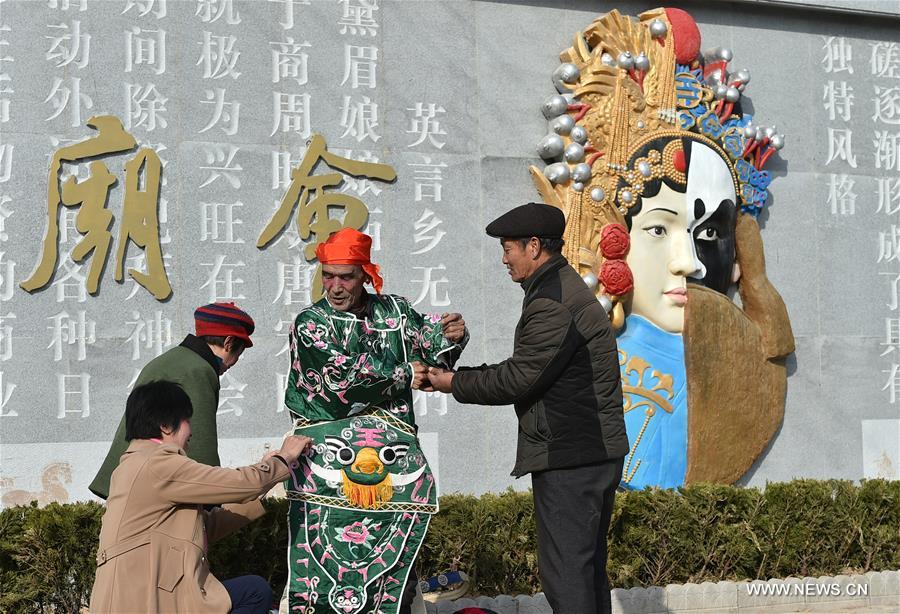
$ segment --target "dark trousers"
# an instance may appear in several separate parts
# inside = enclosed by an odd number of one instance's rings
[[[538,544],[538,561],[542,587],[554,614],[609,614],[611,610],[611,594],[606,570],[607,556],[607,535],[616,489],[620,481],[624,459],[615,459],[596,464],[572,468],[548,470],[532,474],[532,480]]]
[[[268,614],[273,604],[273,594],[270,586],[264,578],[254,575],[247,575],[221,581],[231,599],[232,605],[231,614]]]
[[[417,591],[418,577],[414,569],[411,570],[405,587],[401,597],[400,606],[398,610],[398,614],[411,614],[411,607],[416,596]]]

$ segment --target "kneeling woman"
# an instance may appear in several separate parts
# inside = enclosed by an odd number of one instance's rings
[[[186,393],[173,382],[156,381],[135,388],[128,398],[126,408],[126,439],[131,443],[112,476],[106,512],[103,516],[97,560],[98,566],[90,604],[90,613],[120,612],[267,613],[272,601],[271,589],[261,576],[244,576],[220,582],[210,573],[206,553],[208,543],[230,534],[265,513],[259,497],[290,475],[290,467],[310,444],[310,438],[290,436],[285,439],[280,450],[268,454],[257,464],[237,469],[213,467],[197,463],[186,456],[184,450],[191,436],[192,405]]]

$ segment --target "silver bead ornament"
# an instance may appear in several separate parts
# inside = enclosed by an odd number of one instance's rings
[[[631,53],[627,51],[623,51],[625,52],[620,53],[617,59],[617,63],[618,67],[627,70],[631,70],[634,66],[634,59]]]
[[[739,90],[735,87],[729,86],[725,93],[725,100],[730,103],[735,103],[740,100],[741,94]]]
[[[785,136],[782,134],[776,134],[770,138],[770,145],[777,150],[783,149]]]
[[[569,180],[570,176],[570,170],[568,165],[562,162],[558,162],[548,165],[544,170],[544,175],[550,182],[556,184],[563,183]]]
[[[588,287],[589,289],[594,290],[597,286],[599,282],[597,275],[592,272],[590,272],[583,275],[582,278],[584,282]]]
[[[582,192],[584,189],[584,183],[580,182],[574,182],[571,187],[574,191],[578,192]]]
[[[777,134],[777,132],[775,126],[770,126],[772,127],[767,127],[764,131],[765,138],[766,137],[770,139]]]
[[[646,178],[650,177],[652,170],[648,162],[642,161],[637,164],[637,169],[642,176]]]
[[[709,74],[705,79],[706,83],[711,87],[717,86],[721,83],[722,77],[722,70],[716,69]]]
[[[745,138],[750,139],[755,139],[757,132],[757,128],[751,124],[749,124],[744,127],[743,132]]]
[[[584,183],[590,180],[592,172],[589,164],[585,163],[581,163],[576,165],[572,171],[572,179],[576,182]]]
[[[605,65],[610,67],[615,66],[615,60],[611,54],[607,53],[603,53],[601,56],[601,63]]]
[[[600,202],[604,200],[606,195],[604,190],[600,187],[596,187],[591,190],[590,194],[592,200],[596,202]]]
[[[747,68],[738,70],[734,77],[744,85],[748,84],[751,79],[751,75],[749,70]]]
[[[577,66],[571,63],[564,63],[559,66],[553,71],[552,80],[558,91],[562,93],[572,89],[566,85],[574,83],[580,78],[580,72]]]
[[[659,19],[654,19],[650,24],[649,28],[652,38],[660,38],[664,37],[667,33],[668,27],[666,23]]]
[[[568,103],[565,98],[559,95],[553,95],[542,104],[542,112],[545,118],[549,120],[561,115],[567,111]]]
[[[760,142],[764,139],[765,135],[763,130],[758,128],[754,137],[755,142]]]
[[[613,308],[613,304],[611,300],[605,295],[598,296],[598,301],[604,309],[607,314],[611,312]]]
[[[714,95],[716,99],[721,100],[725,98],[729,87],[721,83],[715,87],[714,91]]]
[[[557,159],[562,155],[565,149],[565,143],[562,137],[555,133],[546,135],[540,142],[538,146],[538,152],[541,158],[546,160]]]
[[[633,195],[631,191],[627,190],[623,190],[620,194],[620,198],[622,202],[628,204],[632,203],[633,199]]]
[[[577,143],[573,142],[566,147],[564,153],[564,159],[570,163],[576,163],[581,162],[584,158],[584,147]]]
[[[587,142],[588,138],[588,132],[584,127],[576,125],[571,130],[569,135],[572,140],[577,143],[583,145]]]
[[[568,135],[575,126],[575,120],[571,116],[566,114],[567,115],[562,115],[554,119],[550,122],[550,127],[553,132],[560,135]]]
[[[720,48],[718,54],[720,59],[726,62],[730,62],[733,58],[733,51],[728,48]]]
[[[634,68],[641,71],[647,71],[650,67],[650,63],[649,59],[644,52],[641,52],[634,61]]]

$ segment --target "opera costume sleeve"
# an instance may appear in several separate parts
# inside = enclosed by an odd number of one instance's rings
[[[405,336],[411,343],[411,360],[418,360],[426,364],[437,367],[452,368],[458,360],[469,339],[468,329],[460,342],[453,342],[444,337],[441,321],[443,316],[436,314],[421,314],[412,308],[408,300],[398,297],[393,297],[404,318]]]
[[[291,363],[284,403],[295,414],[313,421],[345,418],[356,403],[374,404],[389,401],[409,391],[412,378],[412,367],[394,351],[374,352],[349,352],[339,338],[341,321],[334,321],[327,311],[314,306],[303,311],[298,315],[290,332]]]

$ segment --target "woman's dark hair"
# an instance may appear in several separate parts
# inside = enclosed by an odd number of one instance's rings
[[[634,205],[628,209],[625,218],[627,226],[630,231],[633,217],[640,213],[642,206],[642,198],[651,198],[657,196],[663,183],[675,192],[686,193],[687,186],[667,176],[657,179],[651,179],[644,182],[642,197],[638,197]],[[648,155],[651,150],[662,151],[669,142],[680,139],[685,156],[686,169],[690,168],[690,163],[693,139],[683,137],[661,137],[650,141],[636,151],[629,160],[629,168],[633,168],[637,159]],[[624,178],[620,178],[617,190],[629,186]]]
[[[163,426],[168,430],[176,430],[183,421],[191,418],[193,413],[192,405],[189,397],[179,384],[170,381],[158,380],[138,386],[132,390],[126,402],[125,421],[125,441],[136,439],[149,439],[161,437]]]

